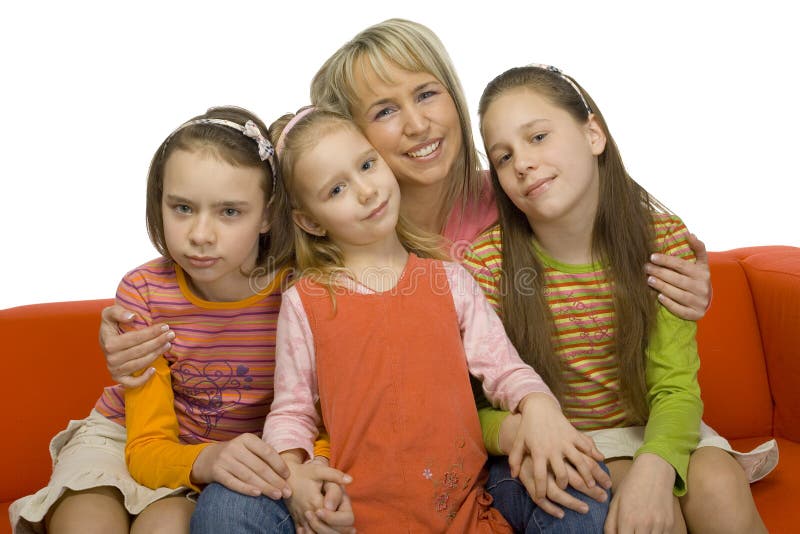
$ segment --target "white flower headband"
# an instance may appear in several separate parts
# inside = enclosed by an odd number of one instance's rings
[[[226,126],[234,129],[257,142],[259,156],[262,161],[267,161],[270,166],[272,173],[272,185],[273,197],[276,189],[277,171],[275,159],[275,149],[268,139],[265,138],[258,127],[252,120],[248,120],[243,126],[235,122],[223,119],[209,118],[201,118],[188,121],[177,128],[168,136],[163,145],[165,149],[172,137],[181,130],[187,127],[195,125],[206,125],[210,124]]]

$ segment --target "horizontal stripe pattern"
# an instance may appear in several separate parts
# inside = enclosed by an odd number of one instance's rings
[[[563,408],[566,415],[578,429],[587,430],[626,426],[627,415],[619,392],[618,363],[614,345],[615,330],[613,302],[613,285],[600,264],[564,266],[540,253],[544,268],[546,299],[555,322],[556,342],[556,353],[566,365],[563,377],[566,388]],[[480,235],[466,255],[464,264],[471,272],[496,310],[500,311],[500,281],[502,274],[502,257],[500,231],[497,226]],[[687,240],[688,231],[682,221],[673,215],[657,213],[653,215],[656,251],[686,259],[695,259]]]
[[[174,404],[179,426],[179,438],[184,444],[228,440],[244,432],[261,435],[266,414],[272,402],[274,386],[276,325],[281,298],[279,283],[270,292],[243,300],[236,306],[229,302],[219,306],[215,303],[202,301],[192,294],[172,262],[160,257],[128,273],[118,287],[117,302],[140,315],[134,322],[134,328],[160,322],[167,323],[177,336],[165,356],[170,366],[174,395]],[[106,388],[95,407],[99,412],[120,424],[124,424],[124,390],[120,385]]]

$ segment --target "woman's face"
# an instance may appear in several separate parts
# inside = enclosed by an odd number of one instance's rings
[[[386,70],[391,83],[384,82],[367,64],[362,70],[361,65],[356,67],[356,100],[351,111],[355,122],[390,167],[403,187],[430,186],[442,183],[448,176],[463,148],[461,127],[454,101],[444,85],[429,73],[408,71],[390,63]]]

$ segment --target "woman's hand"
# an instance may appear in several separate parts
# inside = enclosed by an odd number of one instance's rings
[[[604,534],[633,533],[663,534],[671,532],[675,522],[672,490],[675,482],[675,470],[670,464],[655,454],[645,453],[635,459],[630,469],[617,486],[609,508],[609,512],[604,529]]]
[[[291,496],[291,490],[286,480],[290,473],[285,461],[273,448],[256,435],[247,433],[226,442],[221,442],[210,445],[202,450],[192,466],[191,481],[198,484],[217,482],[234,491],[254,496],[262,494],[274,499]]]
[[[101,348],[105,355],[108,370],[115,381],[126,387],[133,388],[141,386],[151,378],[156,369],[147,367],[157,358],[171,347],[170,342],[174,339],[175,335],[166,324],[155,324],[141,329],[120,334],[118,326],[122,323],[131,323],[136,315],[116,304],[103,309],[99,333],[99,341]],[[132,375],[143,370],[140,376]]]
[[[697,321],[704,316],[711,300],[712,290],[707,252],[704,243],[693,234],[689,235],[689,243],[696,255],[696,263],[673,256],[661,254],[653,254],[650,262],[646,266],[648,284],[659,293],[658,298],[662,305],[675,315],[683,319]]]
[[[604,487],[610,487],[610,477],[605,473],[597,462],[602,461],[604,457],[596,447],[592,439],[575,429],[564,416],[554,398],[542,393],[532,393],[523,398],[518,407],[522,417],[518,433],[509,455],[509,460],[512,476],[519,476],[522,461],[526,451],[533,459],[533,473],[534,493],[530,496],[536,501],[546,497],[548,470],[552,472],[556,485],[563,490],[569,482],[568,463],[574,468],[590,489],[599,484]]]

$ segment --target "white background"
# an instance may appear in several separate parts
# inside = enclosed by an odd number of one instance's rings
[[[592,95],[605,114],[632,176],[679,215],[714,250],[764,244],[800,245],[797,199],[800,99],[798,20],[788,2],[609,2],[556,1],[418,2],[193,1],[81,2],[4,2],[0,10],[0,230],[0,308],[38,302],[112,297],[122,274],[156,255],[146,236],[144,217],[145,177],[152,152],[176,125],[214,105],[235,104],[252,109],[267,122],[308,102],[308,83],[319,66],[338,47],[366,26],[396,15],[425,23],[440,36],[458,69],[474,119],[479,95],[489,79],[509,67],[534,62],[555,64],[574,76]]]

